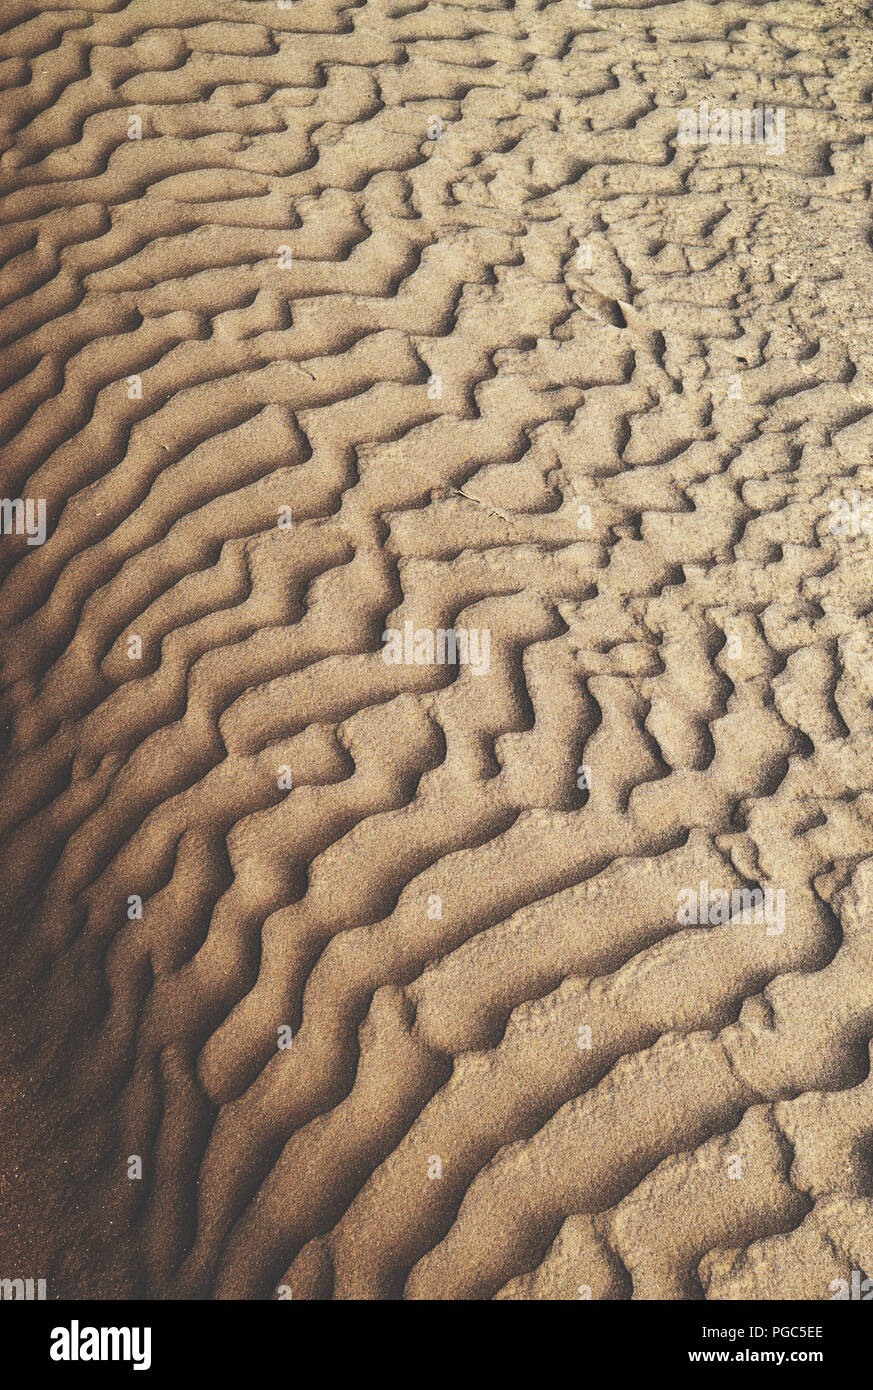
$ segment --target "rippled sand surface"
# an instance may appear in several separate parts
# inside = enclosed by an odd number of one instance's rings
[[[4,0],[0,47],[3,459],[0,858],[0,1275],[44,1276],[54,1297],[203,1299],[832,1299],[833,1281],[873,1269],[873,475],[872,18],[861,0],[449,3],[415,0],[93,0],[50,7]],[[468,660],[437,660],[446,632],[465,633]]]

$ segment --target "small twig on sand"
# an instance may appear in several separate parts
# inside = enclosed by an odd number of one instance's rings
[[[512,516],[501,509],[495,507],[468,491],[463,486],[459,488],[451,488],[452,492],[476,503],[481,506],[486,508],[491,513],[508,522],[513,520]]]

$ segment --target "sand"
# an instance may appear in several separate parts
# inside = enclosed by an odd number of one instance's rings
[[[0,899],[0,1276],[46,1278],[50,1297],[119,1299],[829,1299],[873,1266],[873,577],[872,18],[861,0],[449,3],[396,0],[90,0],[87,6],[4,0],[2,22],[3,463]]]

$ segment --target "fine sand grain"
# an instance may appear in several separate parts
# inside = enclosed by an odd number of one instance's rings
[[[0,914],[0,1276],[46,1277],[51,1297],[210,1299],[816,1299],[873,1267],[873,252],[873,19],[862,0],[635,0],[587,9],[570,0],[68,0],[2,0],[2,413]]]

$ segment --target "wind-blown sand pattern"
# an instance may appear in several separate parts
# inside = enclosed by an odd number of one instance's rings
[[[872,19],[861,0],[626,4],[293,0],[91,0],[40,11],[31,0],[3,0],[3,498],[46,499],[46,543],[2,536],[2,995],[0,999],[0,1275],[45,1276],[53,1297],[396,1299],[832,1299],[833,1281],[873,1271],[873,601],[865,503],[873,497]],[[679,111],[782,109],[785,147],[680,143]],[[385,663],[384,631],[489,632],[489,667]],[[681,922],[679,896],[700,886],[784,894],[784,920]]]

